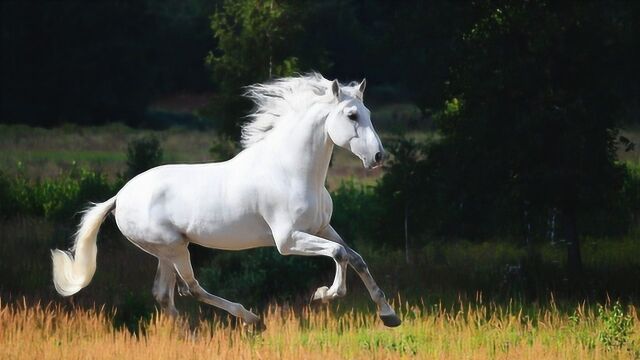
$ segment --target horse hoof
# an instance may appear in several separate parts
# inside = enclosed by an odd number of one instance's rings
[[[326,286],[322,286],[316,290],[311,299],[311,302],[319,300],[321,300],[323,303],[327,301],[326,296],[326,294],[329,288]]]
[[[390,327],[395,327],[399,326],[402,322],[399,317],[395,314],[392,314],[388,315],[380,315],[380,318],[385,326]]]
[[[244,328],[255,333],[261,333],[265,331],[266,330],[266,326],[263,320],[261,319],[251,323],[247,322],[243,322]]]

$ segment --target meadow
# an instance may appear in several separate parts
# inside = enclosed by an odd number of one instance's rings
[[[466,359],[637,359],[640,355],[640,329],[637,308],[633,306],[624,307],[618,303],[596,307],[578,303],[569,314],[559,310],[552,300],[545,308],[511,303],[507,306],[485,305],[479,297],[473,302],[461,302],[450,307],[396,301],[404,322],[400,328],[392,329],[384,328],[372,314],[350,310],[337,311],[330,307],[304,308],[297,312],[278,306],[269,307],[263,314],[267,331],[260,332],[214,318],[191,320],[180,318],[176,321],[157,313],[149,320],[141,321],[136,331],[113,326],[113,313],[102,308],[95,309],[67,308],[55,305],[16,303],[0,303],[0,357],[7,359],[19,358],[84,359],[157,358],[187,359],[222,358],[247,359],[402,359],[411,358]]]
[[[525,255],[525,250],[507,242],[432,244],[422,248],[413,263],[406,264],[401,250],[359,249],[404,322],[400,327],[391,329],[382,325],[364,288],[353,273],[348,277],[348,295],[328,305],[307,303],[315,288],[332,281],[332,263],[326,259],[296,258],[292,268],[305,274],[311,263],[319,272],[301,281],[294,277],[280,278],[281,265],[263,269],[273,281],[255,282],[233,266],[216,269],[237,282],[223,283],[207,281],[207,271],[216,264],[201,259],[218,259],[223,252],[200,253],[196,274],[211,291],[242,303],[262,314],[267,329],[261,333],[246,328],[223,312],[199,303],[190,297],[176,297],[177,305],[183,317],[175,322],[158,313],[150,291],[157,263],[114,232],[111,224],[107,223],[100,236],[97,273],[90,286],[70,298],[57,297],[50,279],[49,249],[66,245],[68,231],[51,221],[24,218],[0,223],[0,288],[0,358],[102,359],[151,357],[156,358],[312,359],[319,358],[353,359],[422,358],[455,359],[637,359],[640,355],[640,320],[638,316],[636,279],[640,276],[639,244],[633,238],[586,242],[584,249],[585,267],[598,294],[547,293],[546,297],[530,298],[525,295],[526,275],[511,271]],[[567,281],[562,272],[563,247],[546,244],[538,248],[542,258],[538,275],[547,286],[564,289]],[[244,260],[254,259],[256,250],[230,254]],[[606,288],[623,291],[626,296],[606,295]],[[245,287],[238,293],[233,286]]]

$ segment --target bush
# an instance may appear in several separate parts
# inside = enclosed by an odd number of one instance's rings
[[[4,173],[5,172],[0,171],[0,218],[6,218],[16,213],[18,204],[16,200],[14,192],[12,179]]]
[[[233,301],[256,305],[266,305],[270,300],[283,301],[295,301],[302,297],[306,301],[311,295],[311,290],[326,284],[322,281],[331,281],[333,274],[333,261],[319,257],[281,256],[274,248],[261,248],[239,252],[230,252],[224,251],[218,252],[209,265],[201,268],[199,272],[199,277],[204,287],[212,290],[215,294]]]
[[[379,224],[385,221],[385,214],[384,210],[380,205],[374,191],[374,187],[361,184],[352,179],[342,182],[338,188],[332,192],[333,207],[333,213],[331,223],[338,233],[348,242],[359,239],[373,240],[377,237],[375,231]]]
[[[131,178],[149,169],[162,164],[163,154],[159,139],[153,135],[149,135],[133,140],[128,144],[127,155],[127,177]]]
[[[61,221],[70,221],[89,201],[100,202],[114,195],[121,185],[120,181],[111,183],[104,174],[74,167],[68,172],[56,178],[34,181],[30,181],[22,175],[10,177],[0,172],[0,218],[9,218],[21,215],[43,217],[47,219]]]
[[[620,348],[629,342],[630,335],[633,330],[633,319],[630,314],[625,314],[621,305],[617,300],[611,309],[600,305],[598,307],[598,316],[602,319],[604,327],[601,330],[598,335],[598,340],[604,345],[607,350],[611,350],[615,348]]]
[[[434,180],[434,175],[430,170],[431,165],[426,161],[429,149],[427,142],[420,142],[407,138],[401,138],[388,143],[387,149],[392,155],[391,160],[387,162],[385,173],[374,190],[380,207],[385,209],[384,221],[376,224],[376,233],[386,238],[397,238],[393,245],[399,247],[403,245],[402,239],[406,235],[412,243],[417,238],[427,231],[434,232],[437,225],[434,220],[438,218],[445,209],[438,209],[436,214],[430,213],[438,207],[435,202],[438,198],[432,195],[436,193],[434,189],[438,182]]]

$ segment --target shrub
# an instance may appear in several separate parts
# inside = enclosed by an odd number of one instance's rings
[[[372,240],[372,237],[376,237],[375,228],[377,228],[377,223],[384,222],[384,210],[382,209],[374,192],[374,187],[358,183],[353,179],[342,182],[336,190],[332,192],[333,208],[333,213],[331,223],[338,232],[346,241],[350,242],[357,239],[363,239]]]
[[[131,178],[149,169],[162,164],[163,154],[159,139],[153,135],[149,135],[133,140],[128,144],[127,155],[127,177]]]
[[[103,201],[114,195],[115,190],[104,174],[84,169],[74,169],[68,175],[55,179],[50,179],[37,183],[34,189],[34,203],[42,209],[43,214],[47,219],[58,220],[69,220],[73,215],[82,210],[90,201],[97,202]]]
[[[621,305],[617,300],[611,309],[600,305],[598,306],[598,316],[602,319],[604,327],[601,330],[598,335],[598,339],[608,350],[621,347],[628,343],[633,327],[633,319],[630,314],[625,314]]]
[[[323,285],[322,281],[328,281],[324,277],[333,275],[333,261],[319,257],[281,256],[274,248],[262,248],[238,252],[219,251],[209,265],[201,268],[199,272],[199,277],[204,287],[208,289],[212,289],[215,294],[233,301],[240,301],[247,304],[260,305],[266,305],[269,300],[286,301],[294,301],[302,296],[306,302],[306,297],[311,295],[311,290]]]
[[[15,199],[13,185],[12,181],[9,176],[4,173],[5,172],[0,171],[0,219],[9,217],[17,211],[18,204]]]
[[[20,174],[13,177],[0,173],[0,218],[8,218],[21,215],[44,217],[51,220],[66,221],[71,220],[74,214],[78,213],[90,201],[99,202],[111,197],[121,185],[118,181],[111,183],[104,174],[74,167],[69,171],[56,178],[32,181]]]
[[[429,165],[426,160],[429,145],[425,142],[420,142],[407,138],[401,138],[388,143],[387,148],[393,157],[387,163],[385,174],[379,182],[375,189],[375,193],[379,201],[379,206],[385,210],[384,222],[377,224],[377,232],[385,238],[396,237],[395,246],[400,247],[404,243],[400,239],[406,236],[410,239],[418,238],[427,230],[432,230],[435,226],[432,219],[439,217],[441,212],[431,213],[432,209],[436,207],[433,202],[438,199],[432,196],[434,185],[433,175],[429,170]]]

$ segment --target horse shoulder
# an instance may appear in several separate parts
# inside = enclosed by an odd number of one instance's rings
[[[333,202],[331,196],[329,192],[326,188],[323,188],[322,197],[322,208],[323,212],[327,218],[327,224],[324,225],[328,224],[331,218],[333,210]]]

